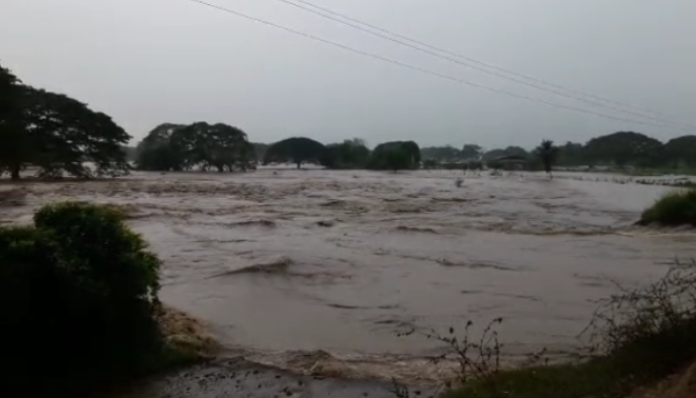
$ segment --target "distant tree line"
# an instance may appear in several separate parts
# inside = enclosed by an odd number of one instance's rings
[[[9,70],[0,65],[0,176],[6,173],[14,180],[20,179],[21,171],[30,166],[36,167],[38,177],[61,177],[65,175],[85,178],[97,176],[119,176],[130,172],[123,146],[132,138],[106,114],[92,110],[85,104],[66,95],[51,92],[24,84]]]
[[[326,145],[306,137],[291,137],[271,144],[253,143],[249,142],[246,133],[239,129],[222,124],[210,125],[201,121],[188,126],[169,123],[162,124],[150,132],[134,149],[134,158],[138,169],[150,171],[216,170],[220,172],[253,169],[258,164],[288,163],[295,164],[298,169],[304,164],[315,164],[331,169],[361,169],[390,170],[394,171],[419,168],[421,160],[420,148],[414,141],[393,141],[380,144],[371,151],[362,139],[356,138]]]
[[[640,168],[666,168],[675,169],[696,167],[696,135],[686,135],[669,140],[665,143],[641,133],[633,132],[618,132],[590,139],[586,144],[570,142],[555,147],[552,142],[547,143],[547,152],[553,147],[554,165],[566,167],[587,166],[610,166],[622,168],[630,166]],[[516,158],[524,160],[526,168],[535,169],[545,169],[544,163],[539,155],[539,148],[530,151],[518,146],[510,146],[506,148],[496,148],[485,151],[478,145],[468,144],[460,149],[451,146],[427,147],[422,149],[424,164],[433,167],[467,168],[474,161],[479,161],[492,168],[503,167],[498,163],[502,159]]]

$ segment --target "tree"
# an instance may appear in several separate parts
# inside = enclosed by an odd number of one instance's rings
[[[253,145],[248,142],[246,133],[235,127],[220,123],[212,125],[204,122],[198,122],[190,125],[182,125],[167,123],[161,125],[152,130],[138,146],[138,167],[144,170],[159,170],[166,171],[199,168],[205,171],[211,167],[216,169],[220,172],[238,169],[247,170],[256,158]]]
[[[483,150],[481,146],[474,144],[465,144],[462,149],[461,155],[464,160],[479,160],[483,154]]]
[[[19,175],[23,162],[21,160],[27,156],[26,152],[29,150],[29,142],[22,132],[22,121],[21,100],[23,93],[23,89],[19,80],[9,69],[4,68],[0,64],[0,173],[0,177],[5,171],[9,171],[13,180],[19,179]]]
[[[270,146],[267,151],[264,158],[264,164],[275,162],[291,162],[297,165],[299,170],[304,162],[319,164],[326,160],[327,148],[322,144],[317,141],[304,137],[292,137],[275,143]]]
[[[165,123],[158,126],[150,132],[136,147],[136,163],[138,168],[142,170],[155,171],[178,171],[183,170],[185,159],[181,153],[177,153],[171,143],[171,138],[174,132],[186,126],[179,124]]]
[[[661,155],[660,163],[666,164],[676,168],[680,166],[696,167],[696,135],[686,135],[672,139],[664,145]]]
[[[591,139],[585,146],[585,153],[588,159],[597,162],[613,163],[622,168],[627,165],[648,165],[656,163],[659,159],[662,148],[662,143],[655,139],[640,133],[632,132],[619,132],[602,136]]]
[[[220,172],[227,170],[232,172],[235,168],[246,169],[252,153],[249,149],[246,133],[235,127],[220,123],[213,125],[203,122],[198,122],[176,130],[172,135],[171,141],[174,148],[184,155],[186,165],[190,167],[198,166],[205,170],[210,167],[214,167]]]
[[[396,158],[401,155],[394,155],[390,152],[397,150],[402,151],[405,155],[408,161],[407,165],[399,168],[418,168],[420,163],[421,157],[420,149],[416,143],[412,141],[392,141],[377,145],[370,156],[367,166],[368,168],[378,170],[393,170],[392,165],[390,162],[389,156]]]
[[[0,101],[7,105],[0,116],[1,143],[0,158],[0,169],[10,170],[12,180],[20,179],[20,170],[28,164],[38,166],[40,177],[58,177],[66,173],[73,176],[87,178],[95,176],[117,176],[127,174],[129,169],[122,146],[130,140],[130,136],[108,116],[103,113],[92,111],[87,105],[65,95],[53,93],[20,84],[7,70],[0,67],[0,83],[8,92],[3,91]],[[92,167],[87,167],[86,162],[92,162]]]
[[[331,144],[327,145],[326,158],[322,163],[328,168],[341,169],[348,169],[363,168],[366,166],[370,153],[369,149],[365,145],[363,140],[357,139],[346,140],[342,143]]]
[[[552,168],[556,161],[558,157],[558,148],[554,146],[553,141],[549,140],[542,140],[540,146],[535,149],[535,153],[542,163],[545,171],[552,178]]]
[[[389,149],[385,155],[385,159],[388,169],[393,170],[395,173],[399,170],[406,169],[410,168],[412,164],[409,154],[405,149],[401,148],[396,148],[392,149]]]

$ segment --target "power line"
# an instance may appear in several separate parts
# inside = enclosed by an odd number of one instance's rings
[[[602,103],[595,100],[584,98],[582,96],[595,98],[607,102],[622,104],[612,100],[603,99],[595,96],[529,77],[481,62],[422,42],[355,19],[303,0],[293,0],[297,2],[286,0],[275,0],[342,24],[375,36],[457,64],[470,68],[517,83],[596,106],[642,118],[652,120],[682,128],[696,129],[696,126],[670,120],[663,117],[650,116],[645,114]],[[296,3],[301,3],[347,20],[352,21],[378,31],[376,32],[355,24],[350,23]],[[441,55],[437,52],[448,54],[461,59],[465,59],[472,63],[464,62],[450,56]],[[399,40],[377,32],[382,32],[403,39]],[[428,50],[409,43],[408,42],[417,44],[436,51]],[[497,72],[489,70],[477,65],[482,65],[488,68],[501,71]],[[503,73],[514,75],[521,78],[511,77]],[[636,108],[631,105],[626,104],[625,106]],[[521,79],[533,80],[533,82],[526,81]],[[553,88],[543,87],[544,84]]]
[[[185,0],[212,8],[239,17],[283,30],[287,32],[330,45],[351,52],[416,71],[422,73],[433,76],[493,92],[543,104],[553,107],[565,109],[619,121],[652,126],[665,127],[652,123],[613,116],[567,105],[559,104],[544,100],[490,87],[412,65],[354,48],[304,32],[258,18],[247,15],[234,10],[201,0]]]
[[[365,22],[317,5],[304,0],[293,0],[295,1],[340,17],[349,21],[355,22],[373,29],[413,43],[415,43],[430,49],[462,59],[466,60],[475,64],[525,79],[572,93],[578,95],[582,95],[587,97],[621,106],[659,115],[668,122],[677,124],[691,128],[696,128],[689,124],[668,121],[672,117],[661,112],[624,103],[607,98],[587,93],[579,90],[566,87],[506,69],[469,57],[414,39]],[[282,2],[291,3],[281,0],[277,0]],[[297,7],[298,5],[292,4]]]

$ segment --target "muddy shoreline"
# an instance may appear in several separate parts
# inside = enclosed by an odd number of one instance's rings
[[[338,398],[357,398],[361,397],[382,398],[394,397],[394,383],[379,380],[335,378],[322,376],[300,375],[248,361],[243,357],[221,357],[201,364],[160,375],[141,381],[134,385],[106,395],[100,398],[215,398],[231,396],[238,398],[265,398],[274,397],[319,398],[331,397]],[[434,397],[442,388],[429,385],[405,385],[414,397]]]

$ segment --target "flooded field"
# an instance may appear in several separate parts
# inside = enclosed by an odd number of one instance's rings
[[[29,222],[34,209],[51,201],[70,199],[122,204],[132,213],[131,225],[146,238],[163,261],[161,298],[168,304],[204,319],[230,352],[242,353],[249,359],[298,371],[358,376],[397,376],[415,379],[439,379],[439,372],[426,359],[442,351],[442,345],[420,336],[396,337],[397,333],[410,327],[429,328],[445,333],[450,326],[460,330],[471,319],[479,329],[498,316],[505,319],[498,332],[506,346],[503,354],[510,360],[545,347],[555,356],[578,346],[577,334],[586,326],[598,300],[616,291],[616,282],[630,287],[659,277],[674,258],[696,257],[696,233],[689,230],[657,230],[632,227],[643,208],[665,191],[664,187],[606,182],[580,181],[577,174],[558,175],[553,181],[538,173],[498,177],[465,175],[461,188],[454,185],[459,174],[425,171],[392,173],[310,170],[263,170],[245,174],[187,173],[178,174],[138,173],[126,179],[89,182],[0,184],[0,190],[13,191],[15,199],[2,202],[1,222]]]

